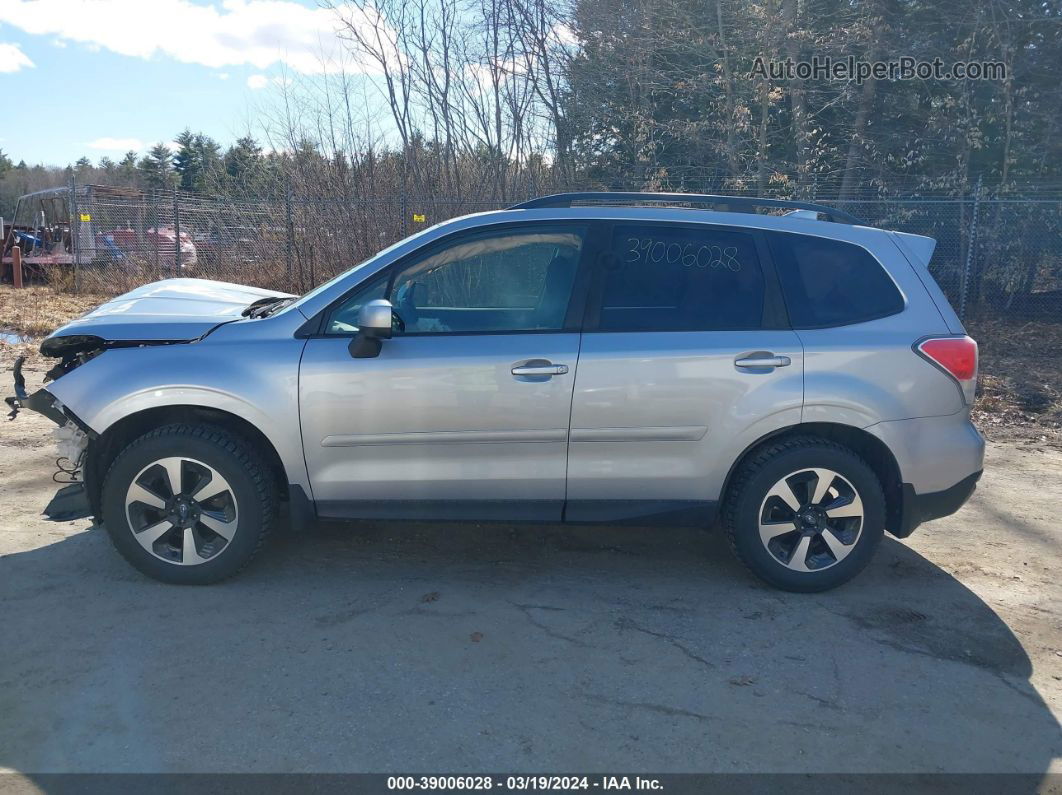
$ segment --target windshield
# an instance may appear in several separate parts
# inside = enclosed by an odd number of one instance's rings
[[[381,257],[386,255],[403,245],[430,232],[440,225],[436,224],[407,237],[401,239],[373,255],[367,259],[338,274],[331,279],[314,288],[300,297],[297,303],[301,303],[310,299],[327,290],[337,283]]]

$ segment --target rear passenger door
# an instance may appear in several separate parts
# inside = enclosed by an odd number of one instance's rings
[[[565,517],[569,522],[669,517],[684,522],[704,522],[712,518],[728,468],[747,445],[772,430],[801,421],[803,355],[798,337],[788,326],[766,242],[760,233],[743,229],[702,224],[616,222],[607,230],[604,253],[598,258],[587,309],[572,407]]]

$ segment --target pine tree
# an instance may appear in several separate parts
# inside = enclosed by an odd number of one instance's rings
[[[80,182],[85,180],[90,174],[93,168],[90,158],[83,156],[74,163],[73,171],[75,178]]]
[[[173,158],[173,168],[177,176],[179,186],[185,190],[193,190],[201,171],[201,164],[196,144],[196,137],[188,127],[175,138],[178,148]]]
[[[174,176],[172,166],[172,152],[164,143],[160,142],[153,146],[145,157],[140,160],[137,166],[146,186],[153,189],[171,188],[174,184]]]
[[[236,195],[255,195],[263,189],[264,167],[261,148],[251,136],[242,136],[224,155],[224,168],[229,190]]]
[[[117,166],[118,179],[122,185],[134,186],[139,184],[139,174],[137,164],[137,153],[134,151],[127,151]]]
[[[196,136],[195,145],[201,169],[198,181],[193,185],[193,189],[201,192],[214,193],[222,192],[224,184],[224,172],[221,145],[212,138],[201,133]]]

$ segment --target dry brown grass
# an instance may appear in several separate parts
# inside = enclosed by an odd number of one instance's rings
[[[1012,439],[1054,447],[1062,447],[1062,323],[1031,322],[1025,323],[991,321],[971,324],[970,333],[979,343],[980,369],[978,395],[974,408],[974,421],[989,439]]]
[[[12,334],[24,338],[21,342],[0,338],[0,361],[3,365],[2,370],[6,372],[17,355],[26,355],[31,366],[42,364],[44,360],[37,351],[40,339],[56,328],[76,318],[90,309],[107,300],[107,296],[99,294],[62,292],[52,286],[33,286],[17,289],[5,285],[0,287],[0,333]]]
[[[29,286],[19,290],[4,285],[0,290],[0,329],[29,337],[40,337],[46,335],[56,328],[74,319],[90,309],[107,300],[108,296],[99,294],[62,292],[51,286]]]

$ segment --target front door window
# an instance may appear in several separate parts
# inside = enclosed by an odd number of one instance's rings
[[[391,301],[399,319],[397,334],[437,334],[513,333],[535,331],[558,331],[563,329],[583,243],[583,230],[568,227],[537,226],[466,235],[399,266],[390,277],[384,277],[352,295],[332,313],[328,326],[329,333],[346,334],[356,330],[357,310],[369,299],[385,297]]]

